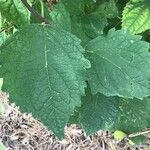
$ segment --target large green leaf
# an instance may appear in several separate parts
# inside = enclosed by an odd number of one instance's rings
[[[118,96],[131,98],[135,97],[141,99],[146,96],[150,95],[150,54],[148,50],[149,48],[149,44],[145,42],[140,40],[141,36],[132,35],[126,31],[120,30],[117,31],[111,30],[107,36],[100,36],[96,38],[89,43],[86,48],[87,52],[87,55],[91,61],[92,67],[89,71],[89,81],[92,91],[95,95],[98,91],[108,96],[113,96],[118,95]]]
[[[150,1],[148,0],[143,0],[140,2],[141,1],[130,2],[127,4],[123,12],[122,25],[123,28],[126,29],[127,29],[133,33],[136,34],[140,33],[148,29],[150,29]]]
[[[0,60],[2,63],[2,67],[0,71],[0,75],[4,78],[3,90],[10,93],[10,99],[16,102],[20,106],[23,111],[30,112],[35,116],[45,123],[52,131],[60,137],[62,137],[65,124],[67,123],[69,119],[71,114],[73,114],[75,106],[80,106],[81,101],[80,99],[81,95],[84,95],[84,87],[86,87],[85,78],[85,74],[86,68],[90,67],[89,61],[84,58],[82,54],[84,51],[80,45],[80,40],[68,32],[57,29],[51,27],[39,25],[29,25],[19,32],[7,40],[3,46],[2,44],[1,51]]]
[[[1,12],[3,17],[4,17],[10,22],[18,27],[22,26],[29,23],[30,19],[30,14],[26,8],[24,6],[21,1],[22,0],[0,0],[0,12]]]
[[[88,88],[85,98],[84,96],[82,100],[82,105],[79,112],[79,118],[80,124],[81,124],[88,135],[98,131],[98,130],[103,129],[107,129],[114,124],[117,119],[119,116],[118,110],[117,105],[118,107],[117,102],[118,102],[115,97],[107,97],[102,94],[99,93],[93,96]]]

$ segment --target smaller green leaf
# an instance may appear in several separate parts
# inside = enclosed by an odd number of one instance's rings
[[[92,95],[90,89],[88,88],[86,92],[86,96],[82,98],[82,105],[79,111],[79,117],[80,123],[83,127],[85,131],[87,134],[88,135],[92,134],[101,129],[107,129],[113,125],[117,119],[118,118],[118,114],[117,101],[115,97],[107,97],[102,94],[99,93],[95,95]]]
[[[58,4],[53,7],[53,9],[49,14],[52,20],[56,26],[63,29],[67,31],[71,31],[71,22],[69,13],[66,9],[63,3],[59,2]]]
[[[115,123],[113,127],[113,130],[120,130],[126,133],[127,134],[132,134],[138,132],[139,132],[145,129],[145,128],[150,126],[149,119],[150,121],[150,101],[147,99],[142,100],[142,101],[138,99],[125,99],[121,98],[119,99],[118,100],[118,104],[119,112],[120,116],[119,116],[117,121]]]
[[[150,150],[150,145],[149,147],[145,150]]]
[[[143,1],[145,0],[129,0],[132,2],[138,2]]]
[[[0,144],[0,150],[5,150],[5,147],[1,141]]]
[[[142,32],[148,29],[150,29],[150,1],[148,0],[144,0],[140,1],[134,0],[134,1],[132,0],[132,2],[127,3],[126,7],[124,8],[122,22],[122,28],[126,29],[130,31],[135,34],[141,33]]]
[[[103,15],[98,14],[98,12],[94,12],[96,13],[87,14],[89,15],[84,15],[82,18],[82,22],[85,33],[88,37],[92,39],[102,34],[103,32],[103,30],[107,24],[107,20],[105,16]]]
[[[142,135],[141,135],[139,136],[138,136],[130,138],[130,140],[128,140],[133,142],[131,143],[130,141],[131,144],[134,143],[134,145],[140,145],[144,144],[144,143],[146,139],[146,137]]]
[[[128,140],[128,143],[131,145],[135,145],[135,144],[132,140]]]
[[[2,16],[6,18],[8,22],[10,22],[18,27],[22,26],[26,24],[29,24],[30,20],[30,14],[29,12],[22,3],[21,0],[0,0],[0,11],[2,15]]]
[[[122,131],[118,130],[116,130],[113,135],[115,136],[113,137],[117,140],[121,140],[125,138],[126,136],[127,138],[127,134]]]
[[[97,12],[98,12],[108,18],[113,18],[118,16],[118,9],[114,0],[108,0],[110,1],[105,1],[105,2],[98,6]]]

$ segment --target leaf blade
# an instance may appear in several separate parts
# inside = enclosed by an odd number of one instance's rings
[[[20,0],[0,0],[0,12],[1,12],[3,17],[4,17],[10,22],[18,27],[28,24],[29,24],[30,20],[30,14],[29,12],[24,6]]]
[[[139,1],[131,2],[127,3],[127,4],[123,12],[122,24],[122,28],[125,29],[129,30],[130,31],[135,34],[137,34],[143,32],[148,29],[150,29],[150,5],[149,0],[142,0],[141,2]]]
[[[150,55],[149,50],[148,52],[149,47],[148,43],[140,40],[140,36],[131,35],[131,34],[125,31],[121,30],[116,31],[112,30],[105,36],[100,36],[89,43],[86,48],[88,57],[91,62],[92,67],[89,71],[89,81],[93,95],[98,92],[102,93],[107,96],[119,96],[129,98],[135,97],[141,99],[145,97],[150,95],[150,60],[149,62]]]
[[[18,32],[11,38],[2,45],[2,51],[1,56],[2,66],[1,70],[4,80],[4,84],[3,89],[9,92],[12,99],[21,107],[23,111],[32,112],[34,116],[42,120],[48,127],[52,129],[57,136],[62,137],[63,133],[63,129],[65,125],[68,121],[71,114],[73,114],[75,106],[80,106],[80,99],[81,95],[84,95],[84,88],[86,87],[85,78],[85,74],[86,68],[88,68],[90,64],[89,61],[84,58],[82,54],[84,51],[80,45],[80,40],[76,38],[76,37],[65,31],[53,28],[47,26],[45,27],[41,25],[29,25],[19,32]]]

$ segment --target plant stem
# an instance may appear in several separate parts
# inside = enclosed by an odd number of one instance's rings
[[[129,138],[138,136],[150,133],[150,130],[148,130],[146,131],[140,132],[128,135]]]
[[[41,15],[44,19],[44,4],[42,0],[40,0],[41,8]]]
[[[48,20],[40,15],[33,7],[28,4],[27,0],[21,0],[22,2],[25,6],[31,13],[32,14],[39,20],[45,23],[46,24],[50,24]]]

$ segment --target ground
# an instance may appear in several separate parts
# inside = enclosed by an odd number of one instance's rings
[[[36,119],[33,118],[31,114],[22,113],[20,112],[18,107],[15,106],[15,104],[9,104],[9,96],[5,93],[0,93],[0,99],[2,102],[5,108],[5,110],[4,114],[0,116],[0,139],[7,149],[8,150],[146,150],[147,148],[150,144],[150,140],[146,141],[144,145],[138,146],[133,146],[129,145],[125,138],[123,141],[117,141],[114,139],[112,134],[106,131],[99,131],[93,135],[91,136],[86,136],[83,130],[77,125],[73,125],[66,127],[65,128],[65,139],[61,140],[58,140],[53,133],[46,128],[43,124]]]

